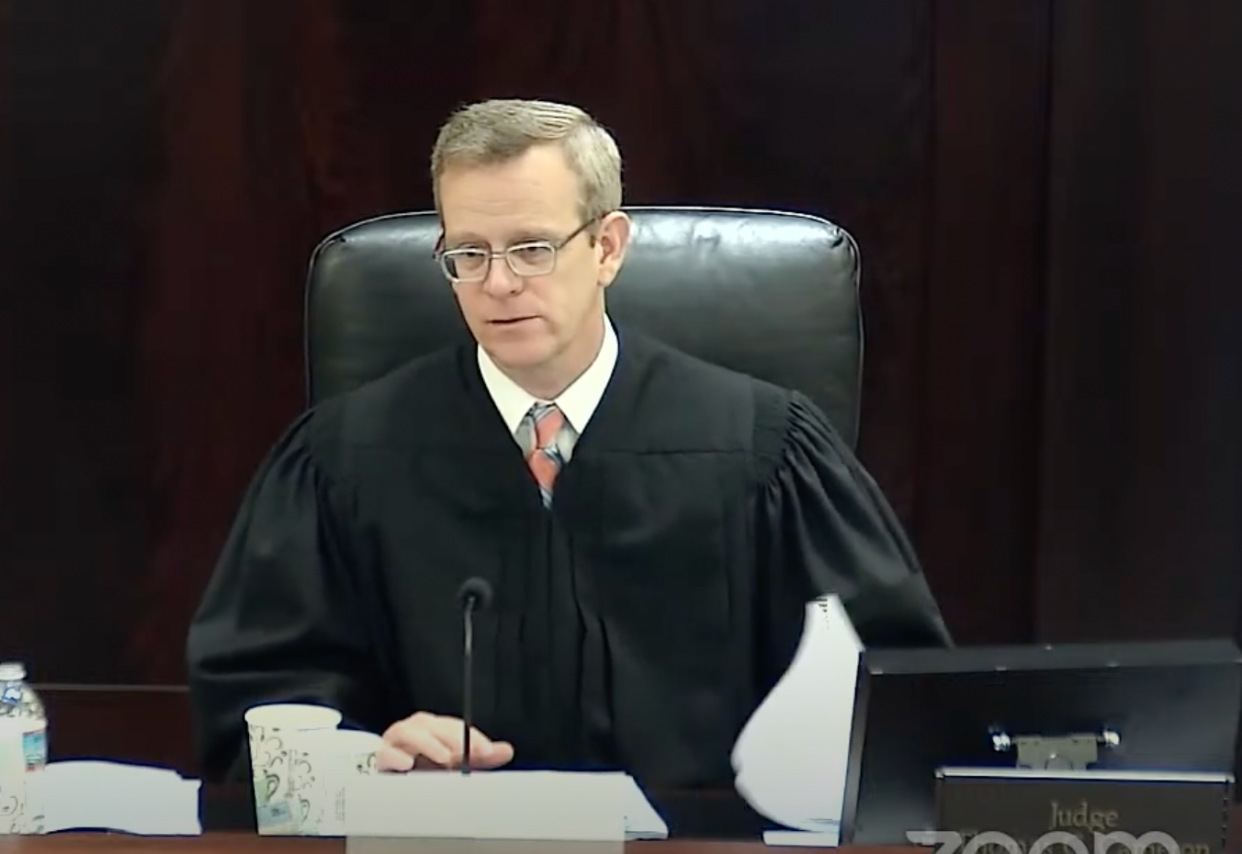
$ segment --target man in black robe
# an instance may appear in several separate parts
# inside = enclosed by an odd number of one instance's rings
[[[385,734],[384,767],[455,766],[462,760],[462,620],[457,591],[472,576],[489,581],[495,596],[476,621],[474,766],[627,770],[646,786],[731,786],[730,752],[743,725],[786,670],[801,637],[806,603],[823,594],[839,595],[865,645],[945,645],[950,639],[909,542],[876,486],[820,411],[804,396],[694,359],[608,320],[603,296],[623,263],[631,226],[621,207],[620,157],[610,136],[579,109],[545,102],[493,101],[460,110],[442,129],[431,162],[443,229],[440,260],[478,345],[435,353],[303,414],[272,449],[247,494],[188,637],[190,683],[205,777],[245,773],[245,709],[266,701],[309,701],[333,706],[353,725]]]

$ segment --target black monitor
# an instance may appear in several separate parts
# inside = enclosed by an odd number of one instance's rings
[[[939,767],[1017,767],[1019,748],[1028,767],[1082,767],[1094,746],[1098,759],[1087,768],[1235,773],[1239,720],[1242,715],[1242,652],[1230,641],[1177,642],[865,651],[860,658],[841,830],[841,844],[907,845],[909,831],[935,830],[935,775]]]

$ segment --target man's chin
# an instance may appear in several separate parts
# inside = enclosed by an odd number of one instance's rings
[[[535,368],[547,362],[551,356],[551,349],[545,340],[531,340],[521,341],[492,339],[483,343],[485,351],[499,367],[520,371]]]

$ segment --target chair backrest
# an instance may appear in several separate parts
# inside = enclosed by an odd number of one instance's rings
[[[676,207],[627,207],[634,224],[631,246],[622,271],[607,293],[608,312],[619,325],[628,325],[694,356],[804,393],[822,408],[851,447],[856,442],[863,346],[859,300],[860,256],[854,239],[843,229],[821,218],[800,214],[726,208]],[[450,286],[432,255],[441,230],[435,212],[387,215],[353,224],[323,239],[311,258],[306,291],[306,350],[307,392],[309,405],[374,380],[415,357],[470,338]]]

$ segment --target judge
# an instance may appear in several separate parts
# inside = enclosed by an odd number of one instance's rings
[[[188,663],[193,708],[206,778],[246,773],[245,710],[254,704],[304,700],[338,708],[350,725],[385,734],[384,767],[455,766],[462,761],[462,626],[457,590],[471,576],[490,582],[494,601],[476,618],[474,768],[625,769],[649,787],[731,786],[730,753],[741,728],[789,666],[801,636],[806,602],[825,594],[839,595],[865,645],[946,645],[949,636],[908,540],[883,495],[824,416],[805,396],[692,358],[609,319],[604,296],[624,262],[631,226],[622,206],[621,159],[612,137],[578,108],[545,102],[490,101],[463,108],[444,125],[431,158],[435,197],[444,230],[437,256],[476,343],[423,357],[351,393],[325,401],[296,420],[266,458],[247,493],[188,635]]]

